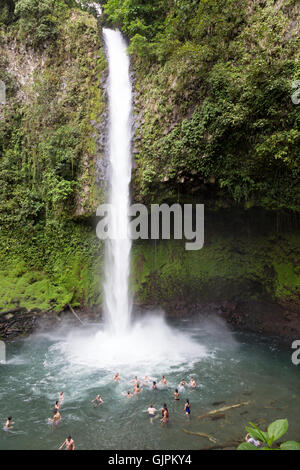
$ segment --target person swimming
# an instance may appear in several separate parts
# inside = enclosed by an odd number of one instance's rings
[[[60,392],[59,395],[59,401],[62,405],[64,401],[64,396],[63,392]]]
[[[180,398],[179,397],[179,394],[178,389],[175,389],[174,394],[174,398],[177,402]]]
[[[8,417],[3,429],[6,430],[13,429],[13,425],[16,423],[12,422],[12,416],[10,416]]]
[[[104,402],[100,395],[98,394],[95,399],[90,402],[93,403],[94,403],[94,407],[96,407],[104,403]]]
[[[119,381],[120,380],[120,376],[118,372],[117,372],[114,377],[113,380],[115,381]]]
[[[180,387],[184,387],[186,385],[186,381],[184,380],[182,380],[179,385]]]
[[[55,409],[53,412],[54,414],[53,413],[53,418],[48,420],[50,421],[48,422],[52,422],[53,426],[57,426],[57,425],[60,421],[61,420],[61,416],[59,412],[60,411]]]
[[[134,390],[134,395],[136,395],[142,391],[142,389],[138,383],[136,385],[135,383]]]
[[[69,435],[67,438],[59,448],[58,450],[62,450],[65,446],[66,450],[75,450],[75,443],[71,436]]]
[[[186,401],[186,403],[184,409],[185,412],[187,416],[190,416],[191,410],[191,406],[188,398]]]
[[[145,376],[142,382],[142,384],[148,387],[149,387],[151,380],[152,379],[148,376]]]
[[[58,399],[55,403],[54,408],[54,409],[59,410],[60,408],[60,403]]]
[[[194,378],[191,378],[190,381],[190,385],[193,386],[191,387],[195,389],[196,387],[196,382]]]
[[[122,392],[122,396],[126,396],[128,398],[134,397],[133,396],[132,394],[129,390],[126,394],[126,392]]]
[[[157,386],[156,381],[153,381],[152,389],[155,390],[157,390]]]
[[[164,375],[163,374],[161,381],[161,383],[167,386],[168,386],[168,383]]]

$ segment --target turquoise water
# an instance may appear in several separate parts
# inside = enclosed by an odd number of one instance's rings
[[[97,340],[104,342],[102,337],[95,336],[100,327],[96,325],[71,330],[67,325],[59,330],[45,334],[36,334],[25,340],[16,341],[7,346],[7,364],[0,366],[0,421],[4,424],[8,415],[12,415],[15,423],[13,431],[0,433],[0,449],[57,449],[70,432],[78,449],[132,449],[174,450],[199,449],[213,445],[206,438],[187,434],[184,429],[193,432],[202,432],[212,435],[220,445],[227,441],[245,436],[244,426],[251,420],[263,426],[278,418],[288,418],[290,426],[286,437],[300,441],[300,422],[299,418],[300,390],[299,367],[294,366],[291,361],[292,350],[282,350],[272,341],[257,336],[231,332],[217,319],[209,321],[178,321],[171,324],[174,335],[168,357],[165,350],[161,361],[153,355],[147,360],[147,355],[142,353],[140,343],[135,350],[137,358],[141,352],[141,359],[135,363],[131,354],[126,365],[128,351],[124,351],[124,360],[108,351],[106,358],[100,344],[101,356],[94,356],[87,352],[90,344],[97,349]],[[159,382],[163,373],[170,384],[156,392],[145,386],[140,394],[130,399],[122,396],[122,392],[133,389],[133,384],[128,382],[136,375],[141,378],[148,374]],[[252,402],[245,406],[226,412],[225,419],[212,420],[208,417],[199,421],[198,416],[218,407],[213,402],[224,402],[220,407],[248,401]],[[158,409],[166,402],[170,413],[170,423],[163,428],[158,419],[151,424],[146,410],[151,402]],[[60,391],[64,391],[65,401],[61,409],[62,421],[55,429],[47,422]],[[188,381],[192,375],[197,381],[197,390],[187,387],[181,391],[179,403],[174,401],[173,392],[183,378]],[[160,351],[156,338],[161,342],[160,333],[153,322],[153,327],[147,336],[154,338],[153,349]],[[187,418],[183,411],[186,397],[191,401],[191,419]],[[94,409],[91,402],[99,392],[105,403]],[[116,383],[111,380],[116,371],[120,372],[122,382]],[[79,348],[84,359],[80,361],[75,353]],[[189,349],[189,342],[194,346]]]

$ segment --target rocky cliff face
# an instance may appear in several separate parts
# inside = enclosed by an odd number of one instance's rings
[[[3,139],[9,136],[9,130],[18,134],[20,143],[19,154],[21,158],[19,168],[29,165],[26,177],[18,183],[20,187],[29,185],[31,192],[35,192],[40,205],[39,216],[46,210],[48,218],[64,211],[64,206],[68,206],[68,215],[74,217],[89,217],[94,214],[99,196],[96,181],[96,161],[103,158],[104,150],[99,141],[99,126],[103,121],[102,116],[105,111],[105,102],[104,91],[100,86],[101,77],[106,64],[96,19],[87,13],[76,10],[69,10],[55,43],[45,42],[38,48],[29,45],[12,32],[8,34],[3,30],[0,46],[1,54],[1,75],[8,88],[7,103],[2,112],[2,117],[6,122],[6,129],[3,122]],[[17,209],[12,213],[7,206],[7,218],[18,218]],[[7,141],[3,147],[4,157],[8,146],[11,141]],[[13,119],[12,114],[20,116],[18,124]],[[26,201],[18,201],[21,206]]]
[[[57,7],[55,22],[48,31],[49,21],[46,11],[22,11],[20,18],[0,25],[0,79],[6,84],[7,96],[6,105],[1,107],[0,134],[0,250],[1,266],[0,272],[1,310],[8,310],[19,305],[29,308],[53,309],[60,310],[70,301],[76,304],[97,303],[100,291],[94,287],[98,282],[94,276],[93,260],[97,258],[100,263],[102,249],[96,238],[90,219],[94,216],[98,203],[104,198],[105,174],[99,183],[99,168],[104,157],[103,136],[105,132],[106,97],[104,85],[106,62],[96,18],[77,8],[68,8],[62,0]],[[36,9],[38,2],[31,2]],[[30,35],[26,30],[31,25]]]

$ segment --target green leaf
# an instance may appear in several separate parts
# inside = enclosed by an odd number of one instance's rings
[[[300,450],[300,443],[299,443],[295,441],[286,441],[280,445],[280,449],[283,450]]]
[[[287,432],[288,426],[288,420],[286,419],[279,419],[270,424],[268,428],[268,432],[269,440],[272,436],[272,442],[279,439],[281,437]]]
[[[250,422],[250,423],[253,427],[252,428],[247,426],[246,427],[247,432],[255,439],[265,443],[267,443],[268,439],[268,434],[260,430],[254,423]]]
[[[250,443],[244,442],[242,443],[238,446],[237,450],[257,450],[257,446],[256,448],[253,444]]]

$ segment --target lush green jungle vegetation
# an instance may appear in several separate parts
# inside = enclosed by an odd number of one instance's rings
[[[85,11],[73,0],[2,0],[0,8],[0,79],[6,84],[7,102],[0,110],[0,311],[17,305],[62,310],[69,302],[73,305],[95,305],[101,301],[100,282],[102,247],[96,238],[93,218],[96,206],[104,198],[105,180],[96,163],[103,160],[103,147],[96,139],[105,129],[106,98],[104,88],[106,64],[100,33],[101,25],[118,26],[128,38],[134,73],[136,128],[134,144],[135,167],[132,186],[134,201],[155,202],[202,202],[213,211],[258,208],[275,213],[275,220],[289,220],[290,225],[297,228],[296,220],[300,210],[300,156],[300,106],[292,103],[292,83],[300,79],[299,4],[294,0],[279,1],[265,0],[106,0],[100,25],[91,11]],[[234,270],[230,263],[237,243],[220,232],[212,236],[217,248],[208,244],[202,252],[189,257],[170,243],[168,249],[160,247],[155,258],[152,245],[137,244],[134,253],[134,289],[140,299],[149,301],[156,285],[168,298],[177,292],[178,283],[191,286],[198,296],[205,291],[203,281],[218,279],[218,297],[226,296],[238,277],[240,289],[253,281],[277,299],[299,301],[298,238],[294,233],[283,235],[287,249],[279,252],[274,238],[278,235],[279,222],[267,239],[253,239],[246,250],[246,262],[234,255]],[[242,245],[247,243],[247,233],[239,237]]]
[[[299,151],[300,135],[300,107],[292,104],[292,82],[300,78],[299,3],[293,0],[282,1],[234,0],[156,0],[149,2],[134,0],[109,0],[105,6],[106,18],[125,32],[131,39],[130,50],[134,57],[137,70],[137,88],[140,93],[138,104],[143,113],[144,124],[137,131],[137,166],[136,175],[137,192],[151,200],[154,192],[165,198],[176,198],[180,186],[180,192],[200,198],[212,189],[214,202],[219,207],[241,203],[247,208],[256,205],[273,210],[300,211],[299,187],[300,175]]]

